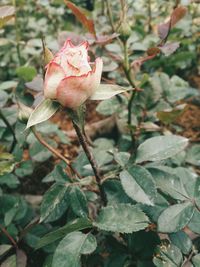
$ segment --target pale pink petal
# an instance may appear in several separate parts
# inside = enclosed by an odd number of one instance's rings
[[[74,76],[68,77],[62,80],[59,85],[57,89],[57,100],[64,106],[70,108],[75,109],[85,102],[94,92],[98,87],[100,83],[102,71],[103,63],[101,58],[97,58],[95,63],[96,63],[94,70],[93,70],[89,72],[85,75],[79,76]]]
[[[55,99],[56,97],[56,90],[60,82],[65,76],[64,70],[63,70],[61,66],[54,62],[52,62],[48,64],[47,70],[45,75],[44,90],[44,94],[46,98]]]

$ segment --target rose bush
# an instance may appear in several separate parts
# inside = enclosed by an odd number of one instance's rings
[[[75,109],[85,102],[89,98],[90,98],[99,86],[101,78],[103,63],[101,58],[96,58],[93,69],[91,66],[88,55],[88,42],[84,42],[77,46],[73,45],[69,38],[65,43],[63,47],[55,56],[46,67],[47,68],[45,77],[44,88],[44,92],[45,98],[48,98],[56,100],[62,105],[68,108]]]

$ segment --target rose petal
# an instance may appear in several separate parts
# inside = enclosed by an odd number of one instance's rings
[[[56,97],[56,90],[60,82],[65,76],[64,70],[63,70],[61,66],[54,62],[52,62],[48,64],[47,70],[45,75],[44,90],[44,94],[46,98],[55,99]]]
[[[95,62],[95,68],[91,71],[84,75],[80,76],[72,76],[64,78],[60,83],[57,89],[57,99],[63,106],[74,109],[78,107],[86,101],[94,92],[98,87],[100,83],[102,71],[103,63],[101,58],[97,58]]]

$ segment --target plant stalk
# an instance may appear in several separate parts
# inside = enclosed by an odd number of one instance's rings
[[[98,187],[99,187],[100,197],[101,197],[102,205],[105,206],[107,201],[106,200],[106,196],[104,191],[102,187],[100,173],[97,164],[91,151],[87,142],[87,138],[86,138],[78,124],[72,119],[73,125],[80,143],[90,163],[94,173]]]
[[[31,127],[31,129],[33,133],[39,142],[55,155],[67,164],[67,165],[70,169],[72,173],[73,173],[80,179],[82,179],[81,175],[77,172],[71,164],[69,160],[67,159],[59,152],[46,142],[42,137],[36,130],[34,127]]]

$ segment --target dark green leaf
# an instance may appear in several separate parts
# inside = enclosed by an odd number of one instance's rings
[[[192,259],[192,263],[194,264],[194,267],[199,267],[200,265],[200,254],[195,255]]]
[[[188,225],[188,226],[190,229],[191,230],[196,233],[199,234],[200,234],[200,213],[196,208],[194,212],[194,213]]]
[[[148,169],[152,175],[156,183],[157,188],[158,188],[163,192],[168,195],[174,198],[175,199],[181,200],[185,200],[190,197],[188,195],[188,194],[182,182],[179,177],[174,174],[170,173],[165,167],[162,166],[158,167],[152,167],[148,168]]]
[[[62,238],[68,234],[72,232],[89,228],[93,227],[91,221],[86,218],[80,218],[73,221],[71,222],[62,227],[61,227],[57,230],[51,232],[42,237],[39,241],[36,248],[38,249],[42,247],[46,246]]]
[[[77,216],[83,217],[87,217],[88,213],[87,200],[84,193],[82,192],[78,186],[73,186],[71,189],[69,194],[70,204],[73,211]]]
[[[200,167],[200,145],[193,145],[192,148],[191,146],[187,152],[186,158],[186,162],[187,162],[196,166]]]
[[[89,254],[93,252],[96,248],[96,241],[95,237],[90,234],[86,234],[79,232],[72,232],[64,237],[59,244],[55,251],[53,258],[52,267],[79,267],[81,266],[80,259],[81,254]]]
[[[40,222],[45,220],[47,222],[54,221],[60,218],[66,210],[68,207],[69,203],[67,191],[68,191],[68,185],[63,184],[59,184],[55,183],[45,194],[41,205],[41,215]]]
[[[167,241],[165,242],[159,246],[153,259],[155,266],[160,267],[177,267],[181,266],[182,260],[183,260],[181,252],[175,245],[171,244],[170,245]]]
[[[157,191],[156,190],[155,183],[152,176],[151,175],[145,168],[138,166],[133,166],[127,170],[121,172],[120,174],[120,178],[123,188],[129,197],[138,202],[149,205],[154,205],[154,200],[156,196]]]
[[[143,229],[147,227],[148,225],[148,219],[146,215],[138,208],[135,206],[128,204],[115,204],[117,205],[108,206],[102,209],[99,214],[94,225],[95,226],[102,230],[115,232],[126,233],[130,233],[138,231]]]
[[[186,203],[177,204],[169,207],[165,210],[161,214],[158,219],[158,231],[166,233],[171,233],[176,232],[180,230],[188,224],[191,219],[194,212],[194,208],[192,204],[189,202],[184,202]]]
[[[192,248],[192,242],[188,235],[184,232],[182,231],[178,231],[180,232],[170,234],[169,236],[172,243],[176,246],[181,250],[183,254],[189,254]]]

